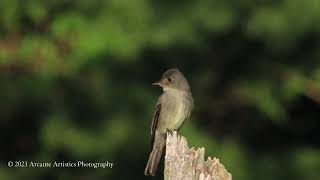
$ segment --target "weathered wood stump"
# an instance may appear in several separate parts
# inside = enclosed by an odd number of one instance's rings
[[[219,161],[219,159],[215,158],[208,157],[207,161],[204,160],[205,150],[203,147],[196,150],[193,147],[189,149],[186,138],[182,136],[179,136],[175,131],[171,134],[169,133],[167,134],[166,147],[165,163],[164,178],[166,180],[231,180],[232,176]]]

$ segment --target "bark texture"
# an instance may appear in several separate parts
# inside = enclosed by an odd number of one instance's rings
[[[206,161],[204,160],[205,150],[203,147],[196,150],[193,147],[189,148],[185,137],[179,136],[175,131],[171,134],[169,133],[167,134],[166,147],[165,163],[164,178],[166,180],[231,180],[232,176],[219,161],[219,159],[215,158],[208,157]]]

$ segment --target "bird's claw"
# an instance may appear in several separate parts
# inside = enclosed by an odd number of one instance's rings
[[[166,131],[170,133],[170,135],[173,135],[173,130],[166,128],[168,130]]]

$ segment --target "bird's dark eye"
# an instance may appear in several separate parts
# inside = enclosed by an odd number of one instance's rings
[[[167,79],[170,83],[173,79],[172,77],[168,77]]]

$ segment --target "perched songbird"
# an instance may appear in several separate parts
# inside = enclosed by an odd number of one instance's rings
[[[169,69],[164,73],[159,81],[152,84],[162,87],[163,91],[162,95],[159,98],[156,105],[156,110],[155,110],[151,127],[151,132],[153,147],[148,160],[145,170],[145,175],[150,175],[154,176],[158,166],[161,156],[163,150],[165,146],[166,140],[166,135],[168,131],[179,130],[184,122],[189,116],[191,112],[193,105],[193,99],[190,91],[190,87],[187,80],[181,72],[177,69]]]

